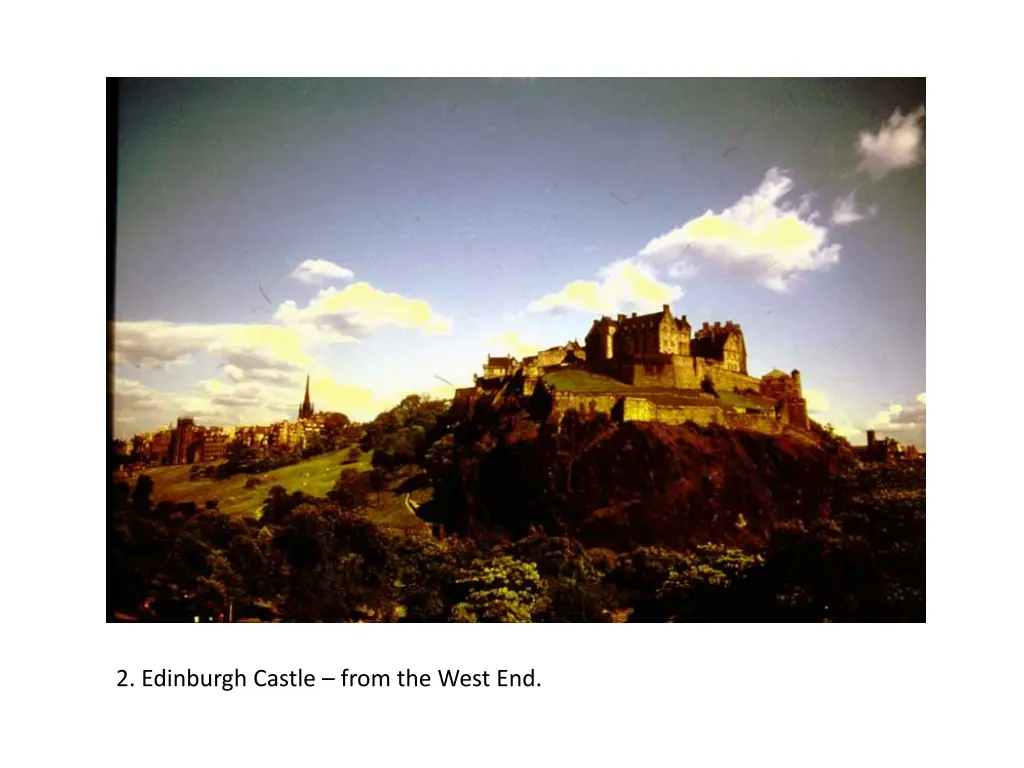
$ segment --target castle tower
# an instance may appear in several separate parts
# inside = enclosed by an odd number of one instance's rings
[[[310,398],[310,378],[307,374],[307,379],[304,399],[298,413],[298,419],[300,420],[313,418],[314,413]]]

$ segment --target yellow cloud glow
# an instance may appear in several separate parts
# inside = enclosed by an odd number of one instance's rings
[[[540,345],[523,338],[518,332],[508,331],[490,337],[486,343],[489,354],[496,356],[510,354],[520,359],[524,357],[536,354],[540,349]]]
[[[557,309],[575,309],[595,314],[622,311],[628,306],[641,310],[654,310],[681,297],[683,292],[679,286],[661,282],[648,267],[630,260],[623,260],[603,268],[599,273],[600,281],[575,280],[556,293],[549,294],[531,303],[526,310],[530,312],[539,312]]]
[[[287,325],[309,323],[343,332],[347,329],[359,328],[369,330],[392,324],[398,328],[417,329],[429,334],[447,333],[451,331],[452,321],[434,313],[428,302],[417,299],[409,299],[399,294],[381,291],[363,281],[348,286],[340,291],[332,287],[320,291],[307,307],[300,309],[294,301],[286,301],[277,309],[274,319]]]

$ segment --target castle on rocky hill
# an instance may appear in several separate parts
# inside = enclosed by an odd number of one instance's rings
[[[809,423],[799,370],[787,374],[776,369],[759,378],[748,375],[747,354],[742,328],[733,322],[705,324],[694,332],[685,315],[676,318],[667,304],[658,313],[602,318],[594,320],[582,346],[576,341],[542,351],[518,361],[512,356],[488,358],[473,387],[458,391],[458,396],[466,397],[518,388],[525,397],[550,400],[551,406],[563,411],[572,408],[586,412],[605,412],[620,420],[711,423],[776,433],[788,428],[809,429]]]

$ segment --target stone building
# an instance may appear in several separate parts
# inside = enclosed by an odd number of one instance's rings
[[[194,462],[200,449],[202,432],[196,426],[192,417],[179,417],[173,433],[171,448],[171,464],[190,464]]]
[[[515,358],[510,356],[500,357],[493,357],[489,355],[487,361],[483,367],[483,374],[482,378],[498,378],[511,375],[517,367],[517,362]]]
[[[776,401],[785,409],[787,417],[792,424],[801,426],[805,429],[809,427],[809,419],[806,401],[802,392],[802,384],[800,371],[794,369],[790,375],[774,369],[761,379],[759,388],[760,394]]]
[[[263,448],[267,446],[270,428],[266,426],[260,425],[258,426],[247,426],[239,427],[235,430],[233,441],[241,445],[255,449]]]
[[[227,453],[228,435],[224,430],[218,427],[213,427],[206,430],[202,439],[200,455],[200,460],[205,462],[210,461],[216,461],[224,459]]]
[[[856,446],[855,450],[863,461],[876,462],[884,462],[895,461],[907,457],[907,452],[903,445],[891,438],[877,438],[875,430],[867,430],[866,435],[866,446]],[[915,447],[912,458],[917,458],[917,452]]]
[[[585,340],[587,361],[598,365],[603,362],[628,356],[651,354],[690,355],[690,326],[685,315],[679,318],[673,316],[669,305],[664,305],[661,312],[638,316],[635,312],[629,317],[620,313],[615,320],[605,317],[595,320]]]
[[[154,433],[149,445],[149,463],[157,465],[161,465],[170,463],[171,457],[171,447],[174,433],[172,427],[165,430],[160,430]]]
[[[292,422],[285,421],[272,424],[269,429],[267,443],[268,447],[277,447],[293,449],[302,445],[304,431],[301,422]]]
[[[692,356],[720,362],[725,369],[747,375],[747,356],[743,334],[739,325],[731,322],[722,323],[716,322],[712,325],[706,322],[694,335],[690,348]]]

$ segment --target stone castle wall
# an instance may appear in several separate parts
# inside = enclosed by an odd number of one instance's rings
[[[726,412],[725,417],[725,425],[730,428],[743,429],[774,434],[778,434],[782,432],[786,422],[782,419],[777,419],[772,415],[764,414]]]
[[[615,373],[620,380],[638,387],[660,387],[682,389],[700,389],[705,377],[710,378],[716,389],[726,391],[751,389],[759,392],[760,379],[727,369],[720,363],[702,358],[674,355],[671,356],[638,358],[620,365]]]
[[[640,395],[636,397],[614,393],[575,392],[555,391],[553,395],[553,407],[564,414],[567,410],[575,410],[580,414],[602,413],[613,415],[618,411],[618,417],[625,421],[656,422],[672,425],[678,425],[693,422],[700,426],[718,424],[729,428],[742,429],[770,434],[778,434],[782,432],[789,420],[785,418],[778,418],[773,414],[738,413],[716,405],[658,405]]]
[[[553,397],[553,407],[564,413],[569,410],[575,410],[582,414],[588,414],[596,412],[611,414],[621,396],[613,393],[563,391],[555,390]]]
[[[623,401],[623,415],[622,417],[624,421],[656,421],[658,416],[658,409],[656,405],[649,400],[643,398],[626,396]]]
[[[635,421],[658,422],[673,425],[678,425],[691,421],[701,426],[707,426],[711,424],[723,424],[725,420],[725,413],[721,407],[715,406],[693,406],[657,405],[643,397],[632,397],[626,396],[623,401],[623,421]]]

